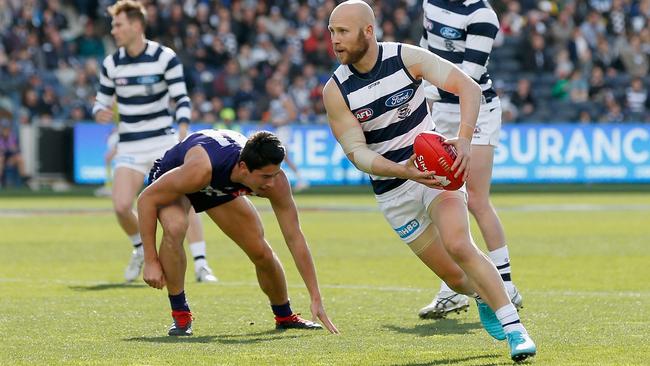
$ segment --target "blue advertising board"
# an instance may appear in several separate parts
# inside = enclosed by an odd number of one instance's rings
[[[496,149],[493,176],[493,183],[637,183],[650,182],[650,124],[592,125],[562,124],[524,124],[522,125],[507,125],[502,129],[499,147]]]
[[[636,124],[614,125],[536,124],[503,125],[499,146],[496,150],[493,183],[637,183],[650,182],[650,125]],[[368,177],[350,164],[326,125],[292,126],[288,148],[289,156],[300,169],[302,177],[310,181],[311,185],[347,185],[368,184]],[[112,126],[92,124],[75,124],[74,139],[74,174],[76,183],[87,184],[100,184],[106,179],[103,157],[107,149],[106,142]],[[247,135],[260,129],[273,129],[258,125],[241,125],[241,132]],[[205,124],[192,124],[192,131],[211,127]],[[294,179],[293,172],[285,168],[290,180]]]

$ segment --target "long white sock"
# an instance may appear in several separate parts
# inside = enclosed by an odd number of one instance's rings
[[[515,307],[512,303],[508,303],[508,304],[495,311],[495,314],[499,320],[504,329],[505,333],[510,333],[514,331],[519,331],[524,334],[527,334],[527,332],[523,325],[521,324],[519,316]]]
[[[511,292],[513,285],[511,277],[511,268],[509,258],[509,253],[507,245],[504,246],[488,253],[491,260],[496,267],[502,279],[507,290]]]
[[[194,264],[195,270],[202,268],[203,266],[207,266],[206,253],[206,245],[205,241],[200,241],[198,242],[190,243],[189,246],[192,256],[194,260]]]
[[[131,240],[133,247],[138,251],[143,253],[142,240],[139,232],[137,233],[129,236],[130,242]]]

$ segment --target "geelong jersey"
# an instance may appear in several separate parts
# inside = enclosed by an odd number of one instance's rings
[[[380,154],[385,158],[397,163],[404,163],[413,153],[413,142],[418,133],[433,129],[433,123],[429,114],[421,82],[414,79],[404,66],[401,56],[401,44],[382,42],[379,46],[378,60],[372,70],[366,74],[361,74],[351,65],[341,65],[335,70],[333,77],[348,106],[359,122],[363,130],[368,148]],[[374,192],[378,195],[390,191],[406,181],[402,179],[370,175]]]
[[[485,1],[477,0],[456,1],[444,0],[424,0],[423,6],[424,12],[423,20],[424,24],[423,34],[420,42],[420,46],[455,64],[476,81],[482,89],[486,104],[497,96],[492,87],[492,82],[487,71],[488,60],[493,43],[499,29],[498,19],[495,12]],[[456,95],[437,88],[440,99],[437,103],[445,103],[459,105],[459,99]]]
[[[129,56],[123,47],[112,55],[106,57],[102,64],[100,76],[100,84],[93,113],[101,109],[111,109],[114,94],[116,95],[120,122],[118,129],[120,142],[134,141],[174,133],[171,127],[174,120],[171,116],[169,110],[169,96],[173,98],[176,103],[176,121],[189,123],[191,112],[191,107],[184,80],[182,66],[175,55],[174,51],[155,42],[146,40],[145,50],[139,56],[133,57]]]
[[[233,182],[229,179],[233,169],[237,163],[242,149],[246,142],[246,138],[238,132],[223,130],[202,130],[189,135],[182,141],[166,152],[164,156],[156,161],[149,175],[149,183],[153,182],[166,172],[182,165],[188,151],[195,146],[199,145],[203,147],[208,154],[212,165],[212,174],[210,184],[199,191],[187,195],[197,212],[200,212],[243,195],[252,194],[251,189],[241,184]]]

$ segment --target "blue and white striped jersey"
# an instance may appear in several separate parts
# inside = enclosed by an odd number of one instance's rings
[[[421,81],[415,80],[403,64],[401,53],[402,45],[398,43],[381,42],[379,46],[378,59],[374,67],[369,73],[361,74],[351,65],[341,65],[335,70],[333,77],[347,105],[361,125],[369,149],[396,163],[404,163],[413,153],[413,143],[416,136],[421,132],[433,129],[433,122],[429,114]],[[373,190],[378,195],[389,191],[401,185],[407,180],[390,177],[383,177],[371,175]]]
[[[494,40],[499,30],[499,23],[496,13],[485,1],[479,0],[452,1],[448,0],[424,0],[423,4],[424,14],[423,18],[424,26],[420,46],[455,64],[476,81],[481,87],[486,104],[496,97],[487,68],[488,61]],[[454,107],[459,108],[459,99],[456,95],[437,88],[440,99],[436,102],[457,105]]]
[[[102,64],[100,76],[100,84],[92,114],[101,109],[110,109],[113,101],[113,95],[116,95],[120,122],[118,129],[120,142],[135,141],[173,133],[172,124],[174,120],[169,111],[169,97],[174,98],[176,105],[175,118],[178,123],[184,122],[189,123],[191,115],[191,105],[185,85],[182,66],[173,50],[163,46],[156,42],[147,40],[145,49],[139,56],[133,57],[129,56],[123,47],[111,55],[106,57]]]

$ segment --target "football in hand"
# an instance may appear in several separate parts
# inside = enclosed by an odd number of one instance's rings
[[[419,171],[428,172],[434,172],[434,178],[443,190],[458,190],[464,183],[462,176],[455,178],[454,173],[451,168],[457,156],[456,151],[453,145],[449,145],[442,143],[447,139],[439,133],[433,131],[421,132],[416,138],[414,143],[415,163]]]

